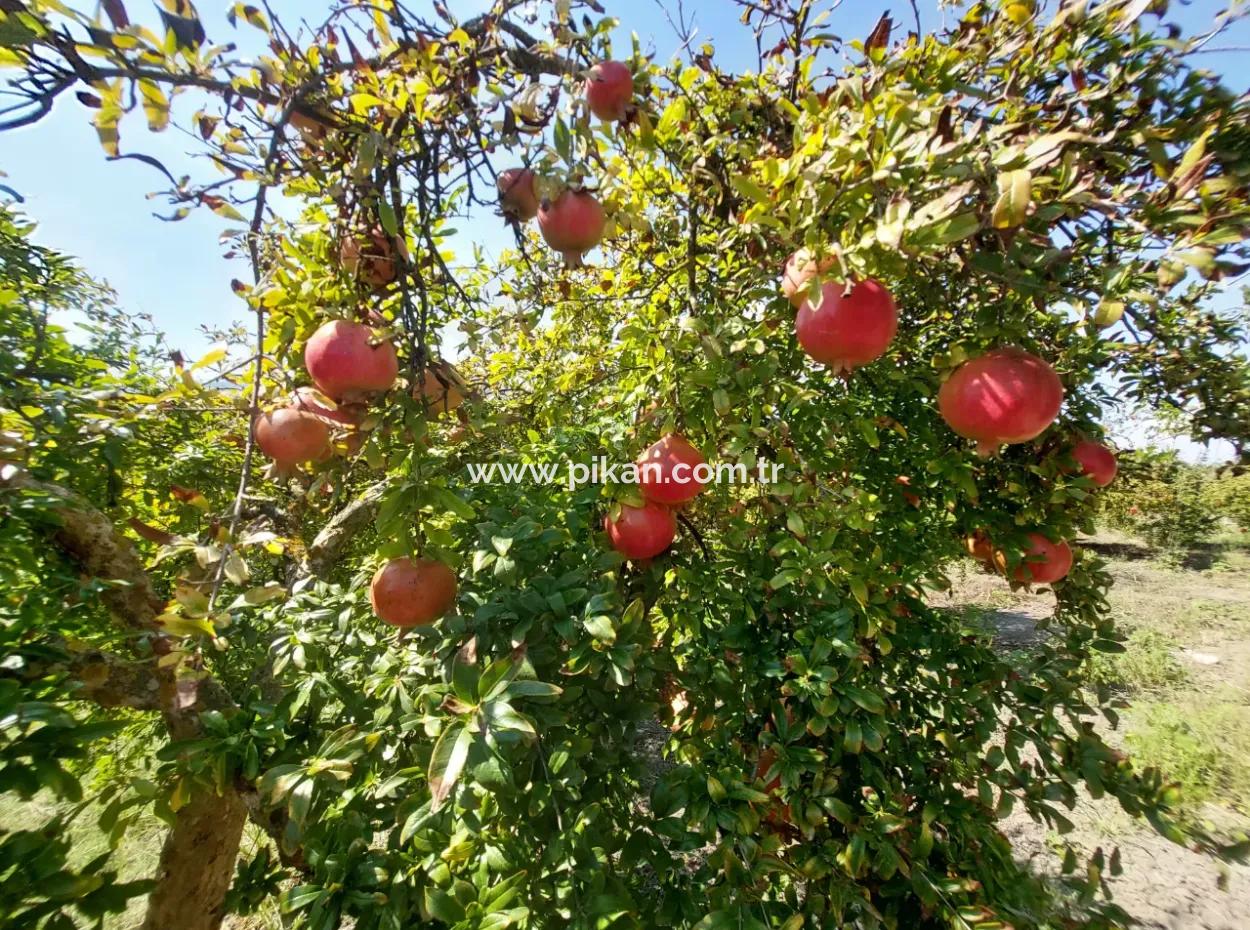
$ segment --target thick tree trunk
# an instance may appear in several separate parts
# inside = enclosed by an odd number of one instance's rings
[[[224,900],[231,884],[247,812],[238,795],[230,790],[223,797],[201,790],[177,814],[175,824],[166,837],[156,878],[159,884],[151,894],[142,930],[218,930],[224,917]]]

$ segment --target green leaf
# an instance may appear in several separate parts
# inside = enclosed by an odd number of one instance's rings
[[[478,695],[478,684],[480,672],[477,662],[477,637],[471,637],[455,654],[452,665],[452,687],[458,698],[471,705],[477,702]]]
[[[435,745],[431,758],[428,777],[431,790],[431,810],[438,810],[449,796],[465,765],[474,735],[469,725],[453,722],[444,729]]]
[[[381,226],[388,236],[393,237],[397,237],[400,231],[397,216],[391,204],[384,200],[378,202],[378,215]]]
[[[840,689],[843,694],[864,710],[873,714],[883,714],[885,710],[885,703],[883,699],[878,693],[847,684],[843,684]]]
[[[739,194],[757,203],[766,204],[771,203],[771,197],[767,191],[749,178],[741,175],[735,175],[730,178],[730,183]]]
[[[583,621],[584,628],[596,640],[601,642],[612,643],[616,642],[616,631],[610,618],[604,615],[597,615]]]
[[[480,701],[486,701],[499,696],[509,685],[521,667],[520,656],[515,652],[495,660],[488,666],[479,679],[477,687],[477,696]]]
[[[510,697],[542,698],[557,697],[563,693],[563,689],[553,684],[531,680],[514,681],[507,687],[506,692]]]
[[[426,908],[433,917],[449,925],[458,924],[464,917],[464,908],[455,898],[435,886],[427,886],[424,893],[424,903]]]

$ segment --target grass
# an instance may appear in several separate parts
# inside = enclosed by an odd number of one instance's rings
[[[118,869],[120,882],[152,877],[157,868],[161,846],[166,832],[165,824],[145,811],[128,829],[110,858],[110,867]],[[66,812],[70,805],[59,805],[51,795],[40,794],[27,803],[9,795],[0,795],[0,827],[14,831],[40,828],[55,815]],[[100,808],[95,805],[88,805],[70,825],[68,834],[72,844],[70,859],[71,865],[80,866],[108,849],[107,838],[96,826]],[[223,930],[281,930],[282,924],[276,902],[270,901],[255,916],[227,918]],[[138,930],[142,923],[146,907],[146,898],[133,899],[125,912],[106,917],[103,930]],[[242,851],[249,857],[263,839],[259,831],[249,827],[243,838]]]
[[[1191,694],[1178,701],[1147,701],[1136,705],[1127,738],[1127,742],[1138,765],[1157,768],[1183,785],[1183,800],[1186,806],[1214,802],[1240,813],[1250,813],[1250,708],[1244,702]]]
[[[1133,693],[1158,691],[1183,685],[1190,679],[1189,673],[1176,657],[1179,645],[1173,638],[1151,627],[1140,627],[1129,634],[1124,653],[1098,653],[1092,661],[1090,677],[1093,682]]]

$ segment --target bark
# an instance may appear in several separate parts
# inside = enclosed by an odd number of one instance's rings
[[[304,564],[301,568],[301,574],[324,578],[332,571],[343,547],[349,539],[372,522],[376,514],[378,506],[390,485],[389,479],[373,484],[355,500],[332,518],[317,535],[308,549]]]
[[[151,894],[142,930],[218,930],[224,917],[225,898],[231,884],[247,811],[237,793],[229,791],[220,796],[206,790],[197,793],[177,813],[175,823],[167,835],[161,854],[156,888]]]

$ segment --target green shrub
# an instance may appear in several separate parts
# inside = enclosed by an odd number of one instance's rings
[[[1121,457],[1121,476],[1103,493],[1102,504],[1104,518],[1113,526],[1145,539],[1153,547],[1173,551],[1189,550],[1210,535],[1218,525],[1218,514],[1212,507],[1205,492],[1211,481],[1210,470],[1182,462],[1171,452],[1146,451]]]
[[[1204,503],[1217,515],[1232,521],[1243,530],[1250,530],[1250,473],[1220,477],[1208,484],[1203,493]]]

